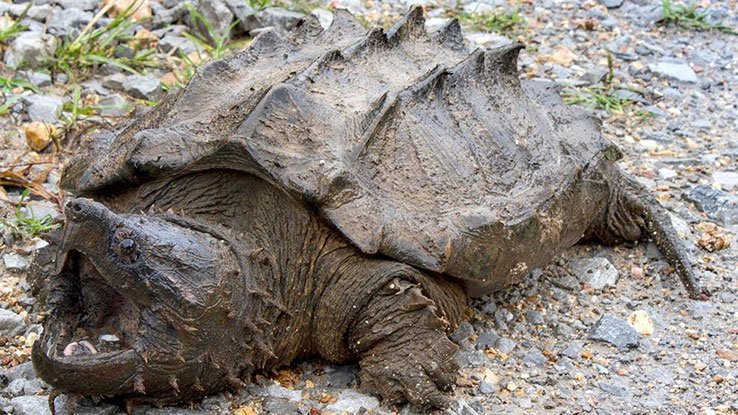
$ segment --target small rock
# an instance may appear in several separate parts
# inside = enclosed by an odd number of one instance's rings
[[[47,396],[19,396],[12,399],[11,403],[14,409],[14,415],[50,415],[51,413],[49,409],[48,400]]]
[[[594,290],[601,290],[607,287],[615,286],[618,280],[619,276],[617,269],[605,258],[601,257],[580,260],[572,267],[580,281],[589,284]]]
[[[40,122],[53,123],[57,122],[62,110],[64,101],[61,97],[49,95],[39,95],[35,94],[21,98],[24,104],[29,117],[34,122]]]
[[[695,83],[699,81],[693,70],[684,62],[672,60],[663,60],[655,64],[649,64],[649,69],[657,75],[670,79],[674,79],[679,81]]]
[[[56,8],[52,13],[47,22],[48,28],[48,32],[53,35],[60,36],[74,36],[80,32],[94,17],[92,13],[77,8],[61,9]]]
[[[568,357],[573,360],[577,360],[580,358],[583,347],[583,342],[579,341],[573,341],[564,349],[559,353],[562,355]]]
[[[597,386],[602,390],[612,395],[617,397],[624,398],[628,396],[628,389],[624,386],[615,383],[603,382],[599,382]]]
[[[6,269],[12,271],[19,272],[27,270],[29,267],[29,262],[25,257],[20,255],[16,253],[8,253],[3,255],[3,261]]]
[[[483,365],[486,361],[486,357],[484,353],[479,350],[475,350],[463,349],[456,353],[456,359],[459,366],[464,367],[478,367]]]
[[[184,37],[171,34],[166,34],[158,43],[163,52],[169,53],[173,50],[177,50],[183,52],[181,53],[188,54],[197,51],[198,49],[194,42],[189,39]]]
[[[637,332],[644,336],[651,336],[654,332],[654,326],[652,321],[648,313],[642,310],[637,310],[628,315],[627,321]]]
[[[514,350],[517,345],[514,341],[508,338],[503,337],[498,340],[496,347],[497,350],[502,353],[510,353]]]
[[[624,0],[599,0],[599,3],[603,5],[609,9],[620,8],[623,4]]]
[[[738,190],[738,172],[722,171],[716,171],[712,173],[713,181],[722,189],[727,191],[731,191]]]
[[[24,333],[26,328],[24,317],[12,311],[0,308],[0,335],[11,337],[13,337]]]
[[[210,0],[206,1],[198,1],[196,8],[197,12],[200,13],[205,21],[209,22],[210,30],[199,20],[191,19],[189,23],[194,25],[193,29],[197,30],[200,34],[211,41],[214,41],[213,36],[221,37],[222,36],[230,36],[231,23],[234,19],[234,15],[222,1],[218,0]],[[211,35],[210,31],[214,32]]]
[[[476,348],[480,350],[484,350],[493,348],[497,343],[500,337],[493,331],[486,331],[479,334],[476,341]]]
[[[125,80],[122,85],[124,91],[135,98],[143,99],[151,101],[156,101],[161,98],[164,92],[162,89],[160,80],[157,78],[152,76],[134,75],[130,75]]]
[[[24,388],[27,382],[25,379],[17,379],[10,382],[6,388],[5,391],[12,396],[18,396],[23,394]]]
[[[709,186],[702,185],[698,185],[690,188],[687,192],[682,195],[684,199],[694,204],[696,208],[704,212],[709,216],[724,225],[728,226],[738,223],[738,197],[732,194],[715,189]]]
[[[99,0],[57,0],[55,1],[65,9],[78,9],[86,11],[95,11],[100,3]]]
[[[100,110],[100,115],[108,117],[119,117],[127,115],[131,110],[132,108],[129,102],[122,96],[119,94],[115,93],[99,99],[97,106]]]
[[[37,68],[46,65],[50,60],[56,48],[57,43],[57,39],[53,36],[38,32],[23,32],[13,40],[10,46],[6,51],[4,57],[4,61],[6,65],[12,68],[26,67],[31,68]]]
[[[139,21],[150,19],[152,16],[152,8],[149,0],[104,0],[102,6],[104,7],[111,3],[113,4],[107,13],[110,17],[115,18],[129,9],[130,18],[134,20]]]
[[[242,30],[248,32],[249,30],[244,23],[248,21],[254,17],[255,11],[249,6],[248,2],[240,0],[224,0],[224,3],[239,22],[238,26]],[[324,10],[322,9],[315,9],[318,10]],[[332,21],[332,14],[331,19]]]
[[[485,2],[475,2],[477,1],[464,5],[464,12],[468,14],[483,14],[492,13],[498,10],[492,5],[488,4]]]
[[[606,313],[598,320],[590,331],[589,338],[593,340],[605,342],[611,344],[619,349],[623,349],[627,347],[637,347],[639,340],[639,333],[624,320],[612,314]]]
[[[529,310],[525,312],[526,320],[529,324],[536,325],[543,325],[545,321],[544,320],[542,313],[534,310]]]
[[[46,73],[30,71],[25,73],[26,79],[33,84],[38,87],[43,87],[48,86],[52,84],[50,75]]]
[[[311,14],[317,18],[320,24],[323,29],[327,29],[331,24],[333,20],[333,14],[328,10],[322,8],[318,8],[311,11]]]
[[[344,390],[338,394],[336,402],[330,404],[325,407],[325,411],[332,411],[338,413],[361,413],[373,411],[379,407],[379,403],[378,399],[372,396],[362,394],[352,390]]]
[[[272,27],[276,32],[284,34],[288,32],[296,25],[298,21],[304,17],[304,14],[274,7],[269,7],[251,16],[242,23],[245,31],[251,31],[268,27]]]
[[[123,89],[123,84],[128,76],[122,73],[116,73],[114,74],[108,75],[103,78],[101,83],[103,87],[108,88],[113,90],[122,91]]]
[[[278,384],[273,384],[265,388],[253,388],[253,393],[259,396],[264,396],[287,399],[291,401],[302,401],[302,395],[300,391],[288,389]]]
[[[522,361],[526,364],[531,366],[544,367],[548,361],[548,358],[539,350],[535,348],[532,348],[523,355]]]
[[[589,84],[594,85],[598,84],[604,80],[607,75],[608,75],[609,71],[603,68],[596,67],[598,68],[593,68],[584,73],[580,78],[582,80]]]
[[[58,134],[58,130],[54,125],[44,122],[37,121],[25,125],[24,130],[27,143],[30,148],[37,152],[44,150],[52,141],[53,138]]]
[[[24,379],[29,380],[36,379],[36,374],[32,364],[32,362],[24,362],[4,373],[9,381],[13,381],[17,379]]]

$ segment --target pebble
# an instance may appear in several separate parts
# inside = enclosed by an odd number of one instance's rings
[[[595,290],[601,290],[607,287],[611,287],[615,286],[619,278],[618,270],[606,258],[598,257],[597,258],[585,259],[576,262],[572,267],[580,282],[588,284]]]
[[[639,333],[624,320],[607,312],[594,325],[589,334],[589,339],[600,341],[611,344],[619,349],[637,346],[639,341]]]
[[[495,347],[500,337],[498,336],[496,332],[492,331],[484,331],[486,332],[481,332],[478,336],[476,340],[476,348],[482,350],[490,349]]]
[[[164,93],[159,79],[150,75],[146,76],[142,75],[130,75],[123,81],[122,86],[123,90],[133,97],[136,98],[152,101],[156,101],[162,97]]]
[[[689,65],[681,61],[669,60],[663,60],[653,64],[649,64],[649,69],[656,74],[669,79],[673,79],[678,81],[695,83],[699,81],[696,74]]]
[[[224,2],[225,4],[233,15],[239,21],[238,25],[241,30],[245,32],[249,30],[244,23],[251,19],[255,12],[249,5],[249,2],[244,1],[240,0],[225,0]],[[315,9],[318,10],[325,10],[323,9]],[[331,15],[331,21],[332,19],[332,13]]]
[[[28,68],[38,68],[47,64],[50,60],[57,46],[57,38],[40,32],[24,32],[15,38],[4,55],[4,63],[11,68],[23,67]]]
[[[529,310],[525,312],[526,320],[529,324],[536,325],[543,325],[545,322],[542,313],[534,310]]]
[[[283,9],[274,7],[267,7],[245,20],[243,23],[244,30],[249,31],[271,27],[278,33],[284,34],[294,27],[300,19],[304,18],[304,14]]]
[[[114,93],[100,99],[97,105],[100,110],[100,115],[108,117],[119,117],[127,115],[131,111],[132,107],[130,103],[121,95],[116,93]]]
[[[622,6],[624,1],[625,0],[599,0],[599,3],[610,9],[618,8]]]
[[[27,258],[19,254],[15,253],[8,253],[3,255],[3,261],[4,265],[7,270],[16,272],[20,272],[28,270],[29,266],[29,262]]]
[[[48,30],[50,34],[62,37],[65,36],[76,36],[93,18],[93,14],[94,13],[75,8],[71,8],[67,9],[55,9],[49,17],[47,22]]]
[[[603,381],[598,383],[598,387],[609,394],[617,397],[624,398],[629,395],[627,387],[617,384]]]
[[[324,410],[339,413],[361,413],[373,411],[379,407],[379,400],[375,397],[367,395],[351,390],[344,390],[338,394],[336,402],[330,404],[325,407]]]
[[[716,171],[712,173],[713,181],[722,189],[728,191],[733,191],[738,190],[738,172],[726,171]]]
[[[48,74],[43,72],[27,71],[25,74],[26,79],[37,87],[43,87],[50,86],[52,82],[51,81],[51,76]]]
[[[636,310],[629,315],[627,319],[628,324],[632,326],[638,333],[644,336],[651,336],[654,332],[654,326],[653,322],[647,312],[642,310]]]
[[[54,125],[49,123],[36,121],[25,125],[24,130],[25,135],[28,145],[33,151],[40,152],[46,148],[52,141],[52,138],[58,134],[58,130]]]
[[[196,10],[201,14],[205,21],[209,22],[210,29],[209,29],[200,21],[194,21],[194,19],[188,19],[190,23],[196,23],[194,28],[204,37],[212,42],[216,40],[212,36],[221,37],[223,36],[230,37],[231,23],[235,16],[222,0],[209,0],[207,1],[199,1],[196,6]],[[210,31],[214,32],[211,36]]]
[[[51,95],[40,95],[34,94],[21,98],[24,104],[29,117],[34,122],[40,122],[53,123],[57,122],[62,110],[64,102],[63,98]]]
[[[568,357],[573,360],[577,360],[580,358],[584,343],[581,341],[573,341],[566,346],[560,353],[562,355]]]
[[[502,353],[510,353],[514,350],[517,345],[517,343],[512,340],[508,338],[503,337],[498,340],[496,347],[497,350]]]
[[[460,367],[478,367],[483,365],[487,360],[485,355],[483,351],[478,350],[462,349],[456,353],[456,360]]]
[[[522,361],[526,364],[530,366],[544,367],[548,361],[548,358],[538,349],[533,348],[526,352],[523,356]]]
[[[14,410],[13,415],[51,415],[48,404],[48,400],[46,396],[20,396],[12,398],[11,402]]]

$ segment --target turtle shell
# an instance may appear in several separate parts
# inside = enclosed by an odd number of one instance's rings
[[[304,20],[286,40],[273,32],[261,33],[247,50],[232,58],[212,62],[201,69],[182,92],[170,93],[162,103],[112,131],[97,135],[88,152],[74,160],[66,171],[61,184],[77,193],[109,192],[156,178],[213,169],[238,170],[259,176],[310,205],[364,253],[384,255],[412,265],[490,286],[504,285],[532,267],[545,265],[557,252],[579,240],[589,224],[592,196],[597,194],[597,172],[618,155],[611,144],[600,136],[596,121],[579,110],[565,106],[552,84],[519,80],[517,57],[523,45],[515,43],[488,50],[467,51],[458,22],[452,21],[434,33],[426,33],[421,9],[415,8],[390,30],[365,30],[345,11],[336,11],[332,25],[323,31],[314,19]]]

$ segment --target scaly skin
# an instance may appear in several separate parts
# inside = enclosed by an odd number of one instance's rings
[[[448,389],[455,367],[452,360],[456,349],[445,334],[457,325],[467,301],[459,285],[442,277],[427,275],[406,264],[364,256],[335,231],[307,211],[305,205],[278,191],[259,178],[235,172],[215,171],[137,187],[105,198],[119,213],[89,199],[75,199],[66,207],[67,222],[60,252],[69,252],[65,270],[53,278],[47,302],[49,313],[46,335],[34,350],[34,364],[41,377],[61,391],[75,395],[113,395],[129,403],[173,404],[187,402],[226,388],[238,387],[255,370],[274,370],[297,359],[318,356],[334,363],[360,360],[364,387],[395,403],[407,400],[422,407],[442,405],[445,401],[440,391]],[[97,361],[98,356],[49,356],[60,331],[74,332],[81,327],[93,332],[100,326],[116,329],[132,349]],[[428,366],[427,372],[408,367],[405,351]],[[230,192],[216,184],[223,183],[248,191]],[[72,334],[60,340],[61,346],[81,338]],[[401,346],[406,338],[413,338],[414,349]],[[385,318],[394,319],[391,331]]]

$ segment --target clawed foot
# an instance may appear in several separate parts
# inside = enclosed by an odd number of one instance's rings
[[[377,394],[385,401],[395,404],[408,402],[420,408],[448,408],[449,400],[445,393],[452,390],[458,368],[454,356],[458,348],[446,335],[447,322],[437,315],[433,302],[425,297],[418,286],[401,280],[396,280],[387,287],[379,298],[374,300],[351,335],[354,349],[361,354],[361,364],[360,380],[362,389]]]

